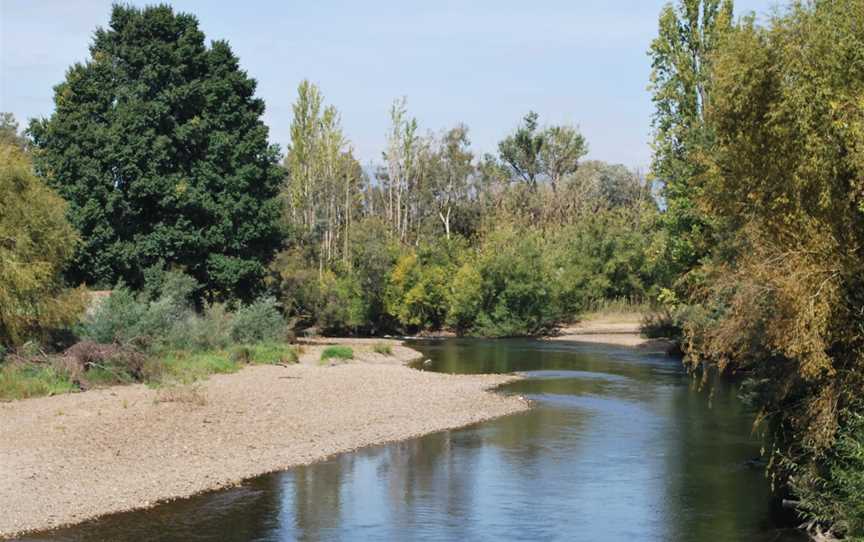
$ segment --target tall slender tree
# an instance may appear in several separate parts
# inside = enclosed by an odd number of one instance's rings
[[[678,273],[691,269],[708,251],[710,244],[710,220],[699,208],[696,201],[699,189],[698,179],[701,172],[697,155],[711,144],[712,134],[705,121],[705,110],[711,99],[711,77],[712,56],[733,26],[733,0],[679,0],[677,5],[668,4],[660,14],[658,35],[651,45],[649,53],[652,63],[651,88],[655,110],[653,121],[654,137],[653,141],[654,155],[651,169],[653,177],[662,183],[662,193],[666,207],[664,218],[671,242],[669,258]]]

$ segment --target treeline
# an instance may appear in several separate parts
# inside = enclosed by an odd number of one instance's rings
[[[795,506],[812,532],[851,538],[864,536],[864,246],[864,3],[860,0],[820,0],[793,3],[760,26],[752,15],[735,21],[730,0],[684,0],[662,11],[659,36],[652,45],[655,143],[654,177],[664,180],[662,220],[669,239],[667,256],[674,279],[659,297],[666,303],[671,324],[679,330],[689,366],[707,373],[714,368],[745,376],[743,394],[759,412],[758,425],[765,432],[768,469],[776,486]]]
[[[300,84],[293,110],[291,141],[282,157],[262,121],[264,102],[255,96],[255,82],[243,71],[226,41],[207,44],[195,18],[164,6],[141,8],[114,6],[108,28],[96,30],[88,61],[72,66],[55,90],[55,112],[48,118],[33,120],[23,136],[11,116],[4,117],[2,166],[4,178],[2,229],[3,272],[0,342],[9,349],[75,321],[84,305],[82,285],[89,289],[120,289],[143,295],[166,272],[183,272],[193,280],[192,300],[198,309],[222,302],[229,310],[272,297],[294,329],[314,328],[321,332],[370,334],[451,329],[460,333],[494,336],[537,334],[604,298],[648,299],[662,271],[655,257],[660,212],[647,180],[622,166],[583,160],[589,147],[574,126],[543,126],[532,112],[500,142],[497,155],[476,156],[471,149],[469,128],[461,124],[437,133],[425,131],[409,113],[404,99],[395,101],[390,112],[391,127],[378,165],[363,167],[354,156],[338,112],[308,80]]]

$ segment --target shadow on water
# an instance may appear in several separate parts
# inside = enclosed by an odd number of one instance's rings
[[[746,466],[759,452],[759,444],[751,433],[751,419],[729,384],[717,383],[710,398],[683,373],[677,360],[626,349],[521,340],[490,341],[448,340],[412,344],[431,360],[425,369],[450,373],[524,373],[526,379],[506,386],[504,392],[526,395],[538,403],[533,410],[471,427],[337,456],[328,461],[250,480],[241,487],[215,492],[137,512],[118,514],[71,528],[51,532],[26,540],[147,540],[170,541],[223,540],[545,540],[804,541],[798,533],[776,529],[770,521],[768,484],[760,471]]]

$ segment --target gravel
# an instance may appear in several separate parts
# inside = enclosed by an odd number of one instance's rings
[[[148,507],[158,503],[240,483],[247,478],[325,459],[334,454],[459,427],[530,408],[523,398],[493,393],[489,391],[517,377],[501,375],[458,376],[416,371],[403,365],[420,354],[395,342],[392,357],[372,353],[369,345],[357,345],[353,362],[323,367],[314,362],[321,346],[307,346],[300,364],[285,366],[253,366],[232,375],[216,375],[193,387],[154,391],[140,384],[0,404],[0,538],[76,523],[111,513]]]

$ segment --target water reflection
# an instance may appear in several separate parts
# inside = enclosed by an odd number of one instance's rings
[[[676,361],[626,350],[526,341],[440,341],[419,344],[435,370],[455,373],[524,371],[528,379],[509,385],[506,392],[524,394],[537,401],[536,409],[462,430],[443,432],[401,443],[345,454],[321,463],[255,479],[243,486],[143,511],[118,515],[30,540],[673,540],[677,541],[804,540],[796,534],[775,529],[769,521],[767,484],[759,471],[747,468],[747,461],[758,455],[758,443],[750,434],[751,419],[729,386],[715,386],[711,409],[705,391],[697,390]]]

